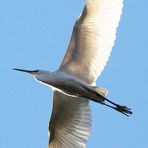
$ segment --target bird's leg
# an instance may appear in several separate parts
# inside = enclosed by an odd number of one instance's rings
[[[129,114],[132,114],[132,112],[131,109],[125,106],[122,106],[111,101],[108,99],[107,98],[103,97],[105,100],[106,101],[114,105],[114,106],[109,105],[104,102],[103,102],[101,104],[103,104],[103,105],[110,107],[116,110],[117,111],[121,112],[123,114],[127,116],[129,116]],[[115,107],[114,107],[115,106]]]
[[[104,96],[100,94],[95,92],[96,95],[99,96],[99,99],[93,99],[91,100],[97,102],[98,102],[104,105],[114,109],[115,110],[122,113],[123,114],[127,116],[129,116],[129,114],[133,114],[132,113],[131,109],[125,106],[120,105],[113,102],[108,99]],[[105,103],[105,101],[113,105],[115,106],[108,105],[110,104]],[[100,100],[101,97],[103,99],[101,100]]]
[[[122,113],[123,114],[127,116],[129,116],[129,114],[133,114],[132,113],[131,109],[125,106],[120,105],[113,102],[108,99],[104,96],[96,92],[94,92],[98,97],[99,95],[99,98],[101,97],[104,101],[99,100],[101,99],[96,99],[92,99],[93,101],[98,102],[104,105],[114,109],[115,110]],[[105,103],[105,101],[109,103],[113,105],[115,106],[112,106],[108,104]]]
[[[91,94],[96,94],[94,95],[98,97],[92,97],[92,96],[88,98],[91,100],[95,102],[97,102],[104,105],[114,109],[115,110],[122,113],[123,114],[127,116],[129,116],[129,114],[133,114],[132,113],[131,109],[125,106],[122,106],[111,101],[104,96],[97,92],[92,89],[89,88],[84,85],[83,85],[79,82],[78,81],[74,81],[74,83],[78,85],[79,86],[80,86],[84,89],[89,92],[92,92],[89,94],[93,93]],[[105,101],[113,105],[115,106],[112,106],[108,104],[105,103]],[[82,96],[80,94],[80,98],[81,97],[87,98],[88,97]]]

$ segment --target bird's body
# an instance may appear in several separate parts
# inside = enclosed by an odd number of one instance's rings
[[[78,79],[64,72],[57,71],[53,72],[44,71],[40,71],[38,75],[35,76],[36,79],[44,84],[49,86],[58,91],[74,97],[77,96],[89,99],[93,99],[97,98],[99,102],[99,98],[100,97],[96,96],[96,92],[97,93],[101,94],[105,96],[107,92],[105,89],[99,88],[96,87],[90,84],[86,83],[85,82]],[[100,102],[105,100],[102,98],[100,98]]]
[[[116,29],[118,25],[122,11],[123,4],[123,0],[87,0],[84,8],[82,12],[78,18],[74,26],[73,31],[69,45],[65,56],[58,70],[54,72],[50,72],[41,70],[27,71],[29,70],[14,69],[16,70],[28,73],[34,75],[35,79],[53,88],[53,108],[51,118],[49,124],[50,139],[48,148],[85,148],[90,132],[91,116],[89,104],[89,100],[94,101],[112,108],[126,115],[133,114],[128,107],[122,106],[111,101],[106,98],[107,90],[96,86],[96,81],[98,77],[99,77],[107,62],[116,37]]]

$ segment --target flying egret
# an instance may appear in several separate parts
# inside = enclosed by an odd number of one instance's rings
[[[96,86],[95,83],[98,77],[101,73],[108,59],[116,37],[116,29],[118,25],[122,11],[123,4],[123,0],[87,0],[84,8],[81,14],[77,19],[75,24],[73,28],[73,31],[68,49],[64,58],[58,70],[54,72],[45,71],[43,70],[37,70],[29,71],[31,70],[13,69],[18,71],[25,72],[31,74],[40,82],[49,86],[53,89],[53,108],[51,118],[49,124],[49,130],[50,136],[48,148],[82,148],[86,147],[86,143],[88,139],[90,132],[90,116],[91,116],[89,104],[89,100],[91,100],[112,108],[126,115],[132,114],[131,109],[125,106],[122,106],[111,101],[106,98],[107,90]]]

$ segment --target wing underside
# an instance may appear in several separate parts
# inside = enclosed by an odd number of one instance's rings
[[[53,95],[53,109],[51,117],[49,124],[49,129],[50,137],[49,144],[49,148],[85,148],[86,146],[86,142],[88,139],[90,131],[90,126],[91,118],[89,105],[89,101],[82,98],[72,97],[68,96],[57,91],[55,91]]]
[[[123,0],[87,0],[86,4],[82,13],[75,23],[72,34],[70,43],[66,54],[59,69],[61,71],[67,72],[68,73],[88,83],[94,83],[104,68],[105,65],[111,52],[112,47],[113,47],[116,36],[116,29],[118,25],[122,11],[123,4]]]

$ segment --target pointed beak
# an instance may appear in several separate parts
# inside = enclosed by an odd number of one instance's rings
[[[14,70],[26,73],[34,75],[36,75],[39,70],[26,70],[13,68],[13,70]]]

